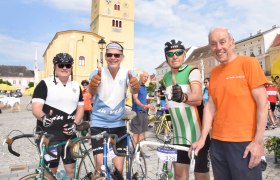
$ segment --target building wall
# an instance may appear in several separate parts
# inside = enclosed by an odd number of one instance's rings
[[[125,60],[123,61],[123,65],[129,68],[133,68],[134,56],[134,0],[120,0],[116,1],[114,0],[108,3],[104,0],[92,0],[92,5],[91,22],[90,27],[91,31],[104,37],[107,44],[113,41],[117,41],[123,45],[124,49]],[[121,27],[116,25],[116,21],[121,22]],[[119,6],[119,10],[114,8]],[[115,26],[113,26],[113,21],[115,21]]]
[[[88,79],[89,75],[93,70],[93,69],[97,67],[97,59],[100,59],[100,51],[98,45],[98,41],[100,40],[100,36],[90,32],[85,32],[79,31],[71,30],[57,33],[48,47],[44,54],[44,67],[43,78],[53,76],[53,59],[55,55],[61,52],[69,53],[73,57],[74,61],[73,68],[73,79],[80,82],[84,79]],[[84,58],[84,61],[81,59]]]
[[[21,90],[21,92],[24,92],[26,88],[27,89],[28,88],[28,84],[31,82],[34,82],[34,77],[11,77],[1,76],[0,79],[4,80],[2,81],[7,81],[9,82],[14,86]]]
[[[266,58],[266,61],[268,70],[267,70],[271,76],[278,76],[276,75],[280,76],[280,68],[279,63],[276,63],[276,61],[280,61],[280,46],[278,46],[273,48],[272,48],[268,50]],[[272,69],[274,69],[274,72],[272,72]]]

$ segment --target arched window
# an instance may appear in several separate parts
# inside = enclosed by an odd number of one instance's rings
[[[116,3],[114,6],[114,10],[118,10],[118,5]]]
[[[115,20],[112,20],[112,26],[115,27]]]
[[[85,66],[85,57],[84,56],[80,56],[79,59],[79,66]]]
[[[122,25],[122,21],[119,21],[119,26],[121,29]]]
[[[120,5],[117,5],[117,10],[120,10]]]
[[[116,20],[116,27],[119,27],[119,23],[118,22],[120,21]]]

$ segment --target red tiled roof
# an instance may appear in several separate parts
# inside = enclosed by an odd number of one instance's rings
[[[275,47],[280,46],[280,34],[277,34],[271,46],[271,48]]]

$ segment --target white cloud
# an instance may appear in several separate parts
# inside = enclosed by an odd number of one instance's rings
[[[0,59],[0,61],[4,61],[0,64],[3,64],[4,62],[17,61],[21,64],[32,63],[35,59],[35,55],[36,47],[38,54],[38,58],[37,56],[38,61],[42,61],[42,57],[40,57],[40,54],[43,54],[47,46],[47,44],[36,42],[28,42],[23,40],[12,38],[14,37],[8,36],[0,35],[0,56],[8,58],[6,59]]]

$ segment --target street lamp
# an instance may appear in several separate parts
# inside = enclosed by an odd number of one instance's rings
[[[104,39],[103,38],[99,40],[98,43],[100,51],[100,62],[103,68],[103,50],[105,47],[106,43]]]

